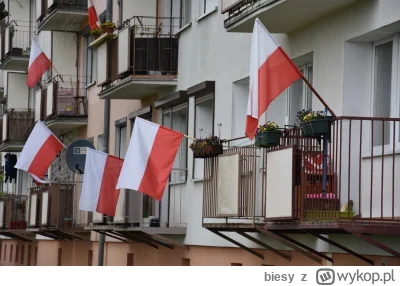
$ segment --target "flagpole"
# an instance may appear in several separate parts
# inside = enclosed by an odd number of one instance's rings
[[[189,139],[190,139],[194,141],[196,141],[196,139],[192,137],[185,135],[182,136]]]
[[[312,91],[317,97],[320,101],[330,113],[333,117],[336,117],[335,113],[334,113],[322,98],[302,73],[301,76],[301,77],[303,80]]]

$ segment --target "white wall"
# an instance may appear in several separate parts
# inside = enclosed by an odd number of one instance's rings
[[[29,92],[28,94],[29,89],[26,84],[27,74],[23,73],[8,72],[8,82],[7,86],[8,90],[6,91],[7,95],[7,109],[17,108],[15,109],[24,108],[28,108],[29,96]]]
[[[64,78],[64,87],[71,87],[69,82],[76,82],[77,68],[77,48],[78,38],[77,33],[71,32],[65,32],[53,31],[52,34],[52,64],[57,70]],[[58,73],[53,69],[53,77]]]

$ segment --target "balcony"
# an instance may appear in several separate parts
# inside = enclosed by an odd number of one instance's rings
[[[235,232],[262,246],[261,241],[249,236],[247,232],[263,233],[287,245],[309,249],[299,242],[284,235],[288,233],[307,233],[336,246],[334,242],[320,235],[339,234],[354,235],[381,249],[387,248],[399,258],[399,254],[364,234],[400,235],[400,192],[398,172],[400,168],[400,156],[398,152],[400,145],[400,119],[388,118],[354,117],[340,117],[332,120],[330,139],[326,141],[326,149],[322,140],[311,137],[304,137],[301,128],[287,129],[283,131],[280,141],[280,146],[268,149],[255,146],[236,147],[227,145],[222,156],[205,159],[205,176],[203,188],[203,227],[231,241],[232,239],[220,233],[226,231]],[[325,177],[323,167],[324,153],[327,161]],[[236,240],[232,242],[242,247]],[[323,257],[318,252],[316,256]]]
[[[223,0],[223,9],[222,13],[227,13],[228,17],[224,22],[224,27],[230,32],[243,32],[250,33],[252,32],[255,19],[258,18],[266,27],[272,33],[289,33],[295,30],[310,24],[318,19],[352,4],[360,0],[342,0],[330,1],[308,0],[296,1],[298,0],[241,0],[234,2],[230,0]]]
[[[26,210],[28,199],[26,196],[13,195],[1,193],[0,196],[0,234],[13,239],[21,240],[26,242],[31,241],[28,237],[30,235],[26,232],[27,224]]]
[[[88,217],[87,212],[78,211],[77,206],[79,199],[80,189],[81,185],[75,184],[53,184],[53,185],[37,187],[30,190],[29,220],[28,221],[28,231],[57,240],[78,240],[87,239],[89,235],[88,231],[84,231],[84,227],[88,222]]]
[[[60,129],[76,129],[87,125],[87,105],[86,90],[84,87],[80,87],[78,83],[72,82],[65,82],[53,80],[40,90],[36,91],[36,104],[35,121],[42,120],[51,130],[56,131]]]
[[[80,26],[83,21],[87,20],[88,14],[88,4],[86,0],[40,0],[36,3],[37,7],[37,11],[41,11],[41,15],[37,20],[38,27],[38,31],[50,31],[54,30],[75,31],[77,32],[80,31]]]
[[[94,231],[125,242],[130,241],[135,241],[145,243],[153,247],[160,245],[166,247],[170,248],[177,243],[168,239],[168,235],[181,236],[186,235],[186,183],[187,169],[173,169],[170,175],[170,181],[166,189],[161,203],[140,192],[129,190],[121,190],[115,217],[110,217],[104,218],[98,213],[93,213],[92,222],[86,229]]]
[[[0,150],[2,152],[21,152],[25,143],[34,127],[34,111],[29,109],[10,109],[4,114],[3,114],[1,120],[0,118],[1,123]]]
[[[28,69],[30,48],[31,42],[31,34],[29,30],[29,22],[19,21],[11,21],[2,32],[1,39],[5,42],[4,46],[4,50],[2,50],[1,59],[0,69],[6,71],[19,71],[26,72]]]
[[[98,47],[98,68],[99,72],[98,79],[98,84],[104,88],[99,95],[101,99],[142,99],[156,94],[161,91],[173,91],[177,84],[178,64],[178,52],[179,40],[177,36],[170,33],[178,20],[174,18],[158,18],[135,16],[118,32],[118,37],[113,40],[107,45],[102,45]],[[109,60],[104,61],[105,57]]]

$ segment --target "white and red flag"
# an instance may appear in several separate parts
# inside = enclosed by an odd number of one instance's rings
[[[88,149],[86,159],[82,189],[79,205],[79,209],[85,211],[98,212],[110,216],[115,216],[116,208],[120,192],[116,187],[118,179],[123,163],[123,159],[118,158],[96,150]]]
[[[46,183],[43,179],[49,167],[58,154],[64,147],[64,146],[54,134],[39,120],[33,129],[21,153],[15,166],[15,168],[23,170],[34,176],[33,177],[37,182]]]
[[[92,0],[88,0],[88,21],[90,29],[94,29],[99,27],[98,22],[99,24],[99,19],[97,13],[97,12],[94,5],[93,4]]]
[[[248,105],[245,134],[248,138],[253,139],[256,133],[260,116],[265,112],[272,101],[276,98],[297,79],[301,78],[302,74],[260,21],[256,18],[253,30],[251,46],[250,65],[250,80]]]
[[[117,188],[129,189],[139,191],[157,200],[161,200],[178,150],[183,137],[183,134],[151,122],[140,118],[136,118],[129,146],[118,181]]]
[[[36,40],[32,40],[32,44],[31,48],[30,55],[28,70],[27,81],[26,83],[28,87],[32,88],[36,86],[42,76],[46,71],[52,67],[52,63],[51,62],[38,45],[35,41]]]

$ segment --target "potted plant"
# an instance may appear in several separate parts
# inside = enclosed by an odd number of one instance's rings
[[[279,145],[280,145],[281,131],[279,130],[279,126],[274,122],[269,121],[263,125],[260,125],[255,136],[255,145],[258,146],[266,148],[273,147]]]
[[[311,109],[307,110],[303,110],[297,113],[297,117],[300,122],[300,125],[302,129],[302,135],[305,137],[317,137],[330,135],[331,125],[331,117],[328,117],[325,112],[321,111],[312,111]]]
[[[108,21],[101,23],[101,28],[103,33],[109,33],[109,34],[113,33],[113,31],[116,27],[117,26],[113,23],[109,21]]]
[[[190,145],[190,149],[191,148],[194,154],[194,158],[205,158],[214,157],[219,155],[223,153],[223,150],[221,140],[216,136],[209,136],[211,137],[197,139],[193,142]]]
[[[102,34],[102,29],[100,28],[94,28],[96,29],[91,29],[90,32],[92,34],[95,40],[96,39]]]

